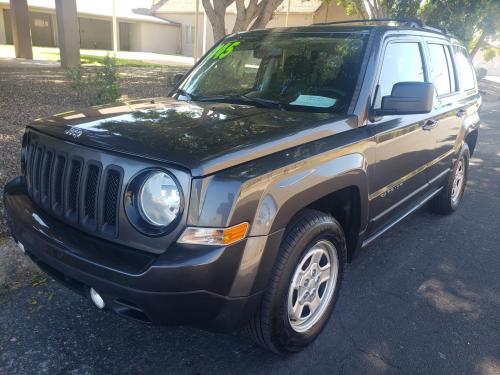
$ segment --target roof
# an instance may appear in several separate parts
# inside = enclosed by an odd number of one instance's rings
[[[196,8],[196,0],[157,0],[155,5],[152,9],[153,13],[157,12],[160,13],[194,13]],[[322,0],[290,0],[290,13],[315,13],[322,4]],[[276,10],[276,13],[286,13],[288,6],[288,0],[283,0]],[[236,13],[236,6],[234,2],[227,8],[227,13]],[[200,11],[203,11],[203,6],[200,0]],[[245,0],[246,4],[249,0]],[[260,0],[264,2],[268,0]]]
[[[178,25],[178,23],[157,17],[148,13],[151,5],[151,0],[116,0],[116,14],[117,18],[124,20],[148,22],[174,25]],[[113,17],[113,0],[76,0],[77,4],[77,11],[79,15],[85,15],[107,17]],[[55,0],[28,0],[28,6],[41,9],[51,10],[55,10]],[[0,0],[0,5],[5,5],[9,6],[10,0]]]
[[[373,32],[384,32],[394,30],[403,31],[407,31],[411,33],[427,33],[431,35],[438,35],[447,39],[455,43],[461,44],[462,43],[450,34],[446,34],[435,28],[383,25],[369,25],[349,24],[347,20],[346,23],[321,23],[304,26],[271,28],[241,32],[238,34],[260,34],[277,33],[275,34],[318,32],[322,33],[326,32],[331,33],[354,33],[367,34]]]

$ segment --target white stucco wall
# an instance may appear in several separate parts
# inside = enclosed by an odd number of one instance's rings
[[[3,9],[4,8],[0,7],[0,44],[6,44],[5,27],[4,19],[3,14]]]
[[[288,21],[288,27],[301,26],[305,26],[309,25],[313,23],[313,13],[290,13]],[[267,28],[285,27],[286,23],[286,14],[280,14],[282,13],[274,15],[273,19],[268,23]]]
[[[161,14],[160,16],[177,23],[182,25],[178,27],[179,37],[178,41],[179,43],[179,53],[186,56],[193,56],[194,44],[186,42],[186,26],[194,26],[195,20],[194,13],[169,13],[167,14]],[[202,17],[200,16],[201,21],[199,22],[202,28]]]
[[[149,52],[164,54],[178,54],[181,52],[180,37],[180,28],[176,26],[148,23],[135,23],[130,25],[130,48],[132,51]]]

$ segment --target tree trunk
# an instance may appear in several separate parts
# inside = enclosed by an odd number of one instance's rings
[[[235,0],[214,0],[214,5],[212,6],[211,0],[202,0],[203,5],[207,16],[212,26],[213,31],[214,41],[217,41],[221,39],[226,35],[225,26],[225,18],[226,8]]]
[[[271,19],[276,9],[284,0],[202,0],[204,9],[213,29],[214,40],[218,41],[226,35],[225,24],[225,16],[227,7],[236,1],[236,5],[237,11],[235,24],[232,33],[237,32],[256,29],[265,28],[268,23]]]
[[[355,1],[354,3],[354,7],[357,14],[360,19],[369,19],[369,15],[368,15],[363,1]]]
[[[236,0],[236,6],[237,10],[236,17],[236,21],[233,29],[233,33],[247,30],[251,22],[256,16],[258,9],[258,0],[250,0],[248,3],[248,7],[245,7],[245,0]]]
[[[480,49],[483,44],[487,34],[486,30],[483,30],[477,42],[473,48],[470,52],[470,56],[472,60],[474,57]]]

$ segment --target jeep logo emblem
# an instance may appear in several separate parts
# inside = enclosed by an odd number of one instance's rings
[[[71,128],[64,131],[64,134],[69,135],[76,139],[77,138],[79,138],[83,133],[84,132],[80,129],[76,128]]]

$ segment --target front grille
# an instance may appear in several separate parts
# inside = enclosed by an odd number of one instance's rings
[[[106,236],[117,237],[118,233],[118,221],[123,173],[121,167],[111,164],[103,168],[99,160],[85,159],[77,154],[73,155],[57,150],[43,143],[43,137],[38,137],[36,141],[29,138],[26,166],[26,176],[28,193],[34,202],[51,214],[65,221],[91,232],[98,232]]]

